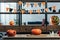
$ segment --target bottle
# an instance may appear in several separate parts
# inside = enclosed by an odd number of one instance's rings
[[[51,36],[54,36],[54,31],[52,31]]]
[[[43,27],[45,23],[45,19],[43,19],[42,24]]]

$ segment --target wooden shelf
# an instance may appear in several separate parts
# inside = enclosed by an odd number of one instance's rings
[[[0,25],[0,27],[11,27],[9,26],[14,27],[18,27],[20,25],[12,25],[14,26],[8,25]]]
[[[44,12],[42,13],[31,13],[34,14],[46,14]],[[23,13],[26,14],[31,14],[29,13]]]
[[[60,2],[60,0],[47,0],[47,2]]]
[[[20,0],[2,0],[4,1],[0,0],[0,2],[18,2]]]
[[[59,12],[46,12],[46,14],[60,14]]]
[[[44,0],[21,0],[24,2],[42,2],[46,0]]]
[[[10,12],[0,12],[0,14],[23,14],[19,12],[14,13]],[[46,14],[44,12],[42,13],[31,13],[34,14]],[[26,14],[31,14],[29,13],[23,13]]]
[[[59,12],[44,12],[42,13],[31,13],[34,14],[60,14]],[[23,13],[26,14],[31,14],[29,13]]]
[[[11,12],[0,12],[0,14],[21,14],[18,12],[15,13]]]
[[[4,1],[0,0],[0,2],[16,2],[20,1],[27,2],[41,2],[46,0],[2,0]]]
[[[41,13],[31,13],[34,14],[60,14],[59,12],[43,12]],[[19,12],[14,13],[12,12],[11,12],[0,12],[0,14],[23,14]],[[29,13],[23,13],[26,14],[31,14]]]

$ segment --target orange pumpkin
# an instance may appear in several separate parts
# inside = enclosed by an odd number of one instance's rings
[[[12,19],[9,23],[10,25],[14,25],[14,21]]]
[[[31,33],[32,31],[32,34],[36,35],[40,35],[42,33],[41,29],[32,29]]]
[[[16,30],[9,29],[8,31],[7,29],[7,35],[10,36],[15,36],[16,34]]]

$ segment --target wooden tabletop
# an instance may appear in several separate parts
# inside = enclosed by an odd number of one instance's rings
[[[26,34],[17,34],[17,35],[13,37],[3,36],[3,38],[60,38],[60,36],[57,34],[54,35],[50,34],[52,35],[48,34],[42,34],[38,35]]]

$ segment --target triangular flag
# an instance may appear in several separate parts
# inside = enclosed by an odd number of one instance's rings
[[[45,6],[45,2],[40,3],[44,6]]]
[[[19,0],[18,5],[22,5],[22,3],[24,2],[20,1]]]
[[[40,14],[40,9],[39,9],[37,10],[35,11]]]
[[[37,7],[39,5],[36,3],[34,3],[34,7]]]
[[[30,5],[30,3],[28,2],[26,2],[26,6],[29,7]]]
[[[31,15],[33,11],[31,10],[29,10],[29,12]]]

